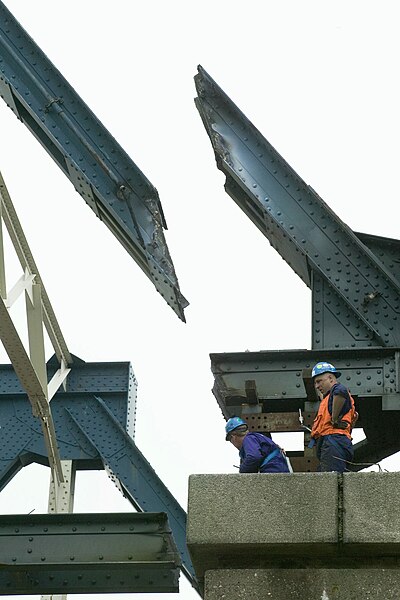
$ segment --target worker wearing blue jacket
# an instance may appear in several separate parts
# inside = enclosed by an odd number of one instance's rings
[[[229,418],[225,426],[226,436],[226,440],[231,442],[239,451],[240,461],[239,473],[285,473],[289,472],[288,462],[282,449],[267,436],[257,432],[249,432],[247,423],[239,417],[235,417]]]

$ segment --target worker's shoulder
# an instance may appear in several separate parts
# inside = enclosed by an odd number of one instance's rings
[[[271,436],[272,435],[268,432],[249,431],[246,436],[250,439],[256,439],[261,442],[264,441],[272,441]]]
[[[349,389],[346,386],[339,382],[338,382],[332,387],[331,392],[333,392],[333,395],[342,395],[346,397],[349,393]]]

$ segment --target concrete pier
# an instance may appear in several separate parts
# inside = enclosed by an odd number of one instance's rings
[[[296,473],[292,474],[273,474],[195,475],[190,477],[187,534],[187,542],[197,577],[204,583],[204,596],[206,600],[238,599],[305,600],[384,600],[400,600],[400,473]]]

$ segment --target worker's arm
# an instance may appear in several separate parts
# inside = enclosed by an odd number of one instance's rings
[[[333,426],[338,426],[339,416],[342,409],[346,400],[343,396],[339,395],[334,395],[333,397],[331,421]]]
[[[348,425],[347,423],[341,421],[342,417],[351,409],[351,401],[348,389],[343,385],[338,382],[331,388],[328,404],[328,409],[331,416],[331,422],[333,426],[342,429],[346,429]]]
[[[260,465],[264,458],[260,445],[257,440],[252,437],[253,436],[246,435],[243,441],[243,447],[242,445],[243,455],[244,455],[241,461],[239,472],[242,473],[257,473]]]

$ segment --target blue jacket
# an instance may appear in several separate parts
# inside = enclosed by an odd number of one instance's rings
[[[242,447],[239,452],[240,460],[240,473],[270,473],[289,472],[286,460],[281,451],[269,461],[265,465],[261,466],[265,458],[271,453],[280,449],[271,439],[260,433],[254,432],[250,432],[244,437]]]

